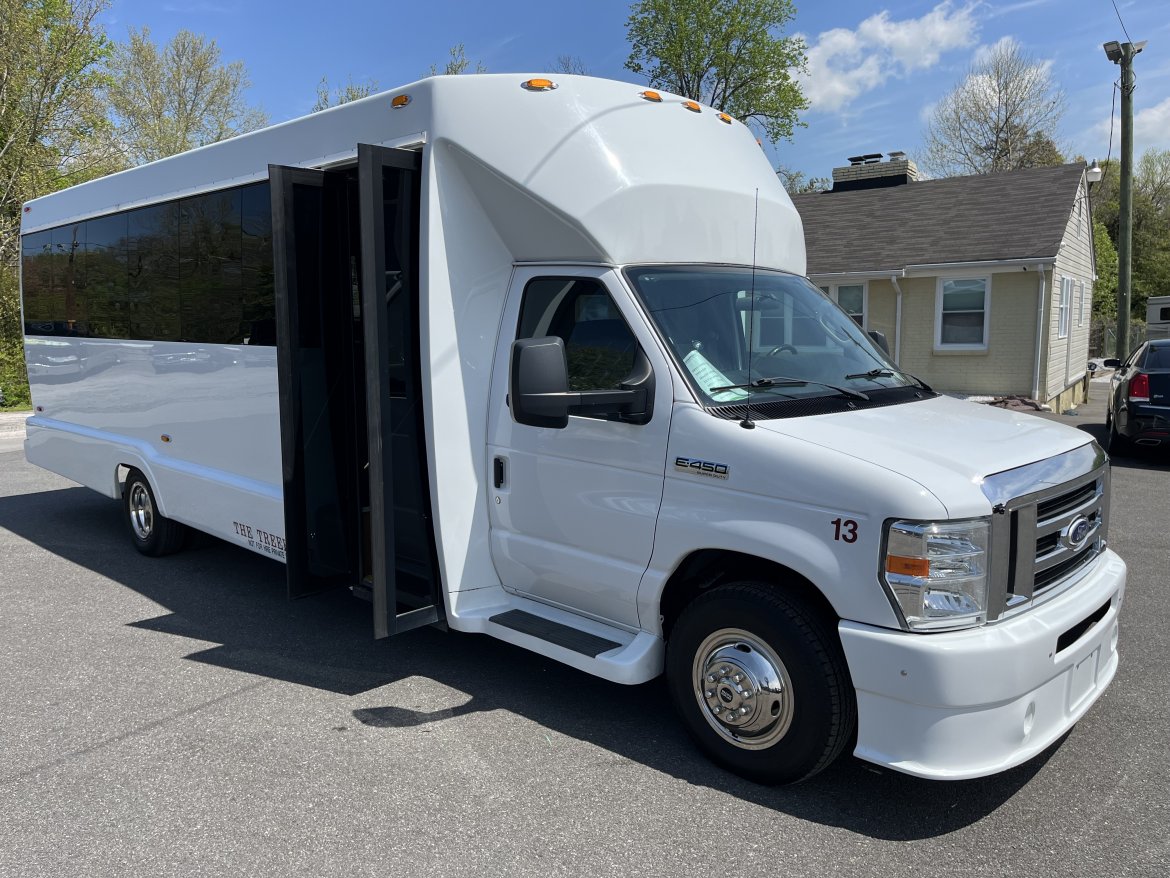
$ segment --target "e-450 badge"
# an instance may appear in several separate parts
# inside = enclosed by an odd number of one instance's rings
[[[676,471],[714,478],[728,479],[729,469],[727,464],[713,462],[694,458],[682,457],[676,457],[675,464]]]

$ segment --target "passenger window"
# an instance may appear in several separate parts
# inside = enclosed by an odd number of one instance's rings
[[[570,390],[577,391],[617,389],[628,377],[633,369],[638,351],[638,343],[603,285],[592,279],[559,277],[534,279],[526,286],[521,306],[517,339],[553,336],[560,337],[565,344]]]

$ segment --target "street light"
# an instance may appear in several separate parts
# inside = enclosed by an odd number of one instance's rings
[[[1107,58],[1121,67],[1121,140],[1119,202],[1117,338],[1115,356],[1122,360],[1128,355],[1131,288],[1132,246],[1133,110],[1132,103],[1134,84],[1132,65],[1134,56],[1144,49],[1146,41],[1122,43],[1112,41],[1102,44]]]
[[[1104,172],[1095,159],[1093,163],[1086,171],[1086,179],[1089,184],[1094,184],[1100,182]]]

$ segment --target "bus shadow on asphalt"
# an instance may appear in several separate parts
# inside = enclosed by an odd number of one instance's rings
[[[87,569],[116,584],[166,607],[169,613],[127,624],[137,629],[216,644],[185,656],[191,661],[352,696],[412,677],[429,679],[469,695],[466,704],[428,714],[395,704],[349,710],[339,723],[355,720],[369,727],[402,729],[441,722],[474,713],[501,710],[522,716],[552,732],[586,742],[670,776],[800,818],[887,840],[915,840],[945,835],[988,816],[1029,783],[1063,743],[1063,739],[1023,766],[983,779],[942,784],[881,769],[847,755],[817,777],[793,787],[768,788],[738,778],[709,763],[688,738],[676,718],[662,679],[636,686],[615,685],[490,637],[421,629],[384,641],[374,641],[369,605],[341,590],[294,601],[287,600],[283,566],[242,549],[199,534],[182,553],[163,559],[144,558],[131,547],[118,504],[80,487],[0,498],[0,526],[58,556]]]

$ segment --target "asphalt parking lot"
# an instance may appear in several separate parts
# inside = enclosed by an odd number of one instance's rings
[[[772,789],[745,782],[704,762],[676,722],[660,680],[634,688],[611,685],[490,638],[420,630],[382,644],[372,641],[367,606],[341,593],[287,602],[282,566],[207,537],[171,559],[151,560],[134,553],[122,529],[118,504],[26,464],[17,439],[0,428],[0,876],[380,875],[875,875],[1164,876],[1170,872],[1170,653],[1167,649],[1170,456],[1118,460],[1114,466],[1111,542],[1131,566],[1122,622],[1121,667],[1111,688],[1066,738],[1027,765],[992,778],[944,785],[880,770],[849,757],[802,786]],[[1103,439],[1102,415],[1090,404],[1076,417],[1052,416]]]

